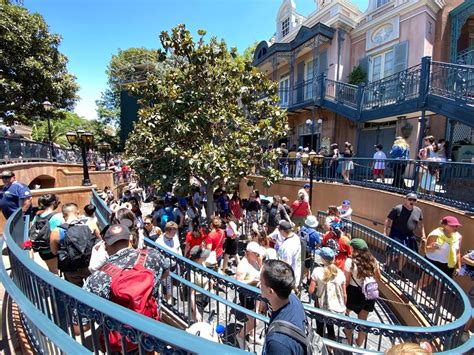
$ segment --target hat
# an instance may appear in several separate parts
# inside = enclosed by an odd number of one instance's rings
[[[452,216],[447,216],[443,218],[441,222],[443,224],[448,225],[453,227],[462,226],[456,217]]]
[[[216,253],[214,252],[215,253],[210,253],[208,257],[207,257],[205,261],[205,265],[208,267],[215,267],[213,266],[217,265]]]
[[[335,256],[334,250],[328,247],[323,247],[315,251],[315,254],[320,256],[322,258],[329,261],[333,260]]]
[[[383,149],[383,145],[381,144],[377,144],[373,146],[376,148],[382,150]]]
[[[200,258],[206,259],[208,258],[210,254],[210,250],[207,249],[200,246],[194,246],[190,251],[190,257],[193,259],[202,259]]]
[[[106,244],[110,246],[120,240],[129,240],[130,238],[130,233],[129,229],[125,223],[121,223],[119,224],[111,225],[107,230],[103,238]]]
[[[419,198],[417,196],[417,194],[413,193],[408,193],[406,196],[407,199],[415,199]]]
[[[303,188],[310,188],[310,184],[309,183],[305,183],[303,186]]]
[[[283,230],[284,231],[288,231],[292,230],[292,226],[291,226],[290,222],[289,222],[285,220],[281,220],[279,223],[279,229]]]
[[[299,145],[298,150],[303,150],[303,148],[304,147],[300,146]]]
[[[10,178],[16,175],[14,173],[13,171],[6,170],[1,173],[1,177],[2,179],[5,178]]]
[[[308,215],[306,219],[305,220],[304,224],[309,227],[312,228],[316,228],[319,224],[316,217],[312,215]]]
[[[358,250],[367,250],[368,248],[368,246],[365,240],[358,238],[354,238],[356,239],[352,239],[349,244],[355,249]]]
[[[349,206],[350,204],[350,200],[346,200],[348,199],[344,200],[343,199],[342,205],[345,206]]]
[[[258,243],[253,241],[252,241],[250,242],[249,242],[246,248],[247,251],[250,251],[255,253],[259,255],[260,256],[262,256],[264,253],[262,249]]]

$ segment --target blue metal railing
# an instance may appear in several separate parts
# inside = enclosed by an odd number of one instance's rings
[[[411,302],[411,306],[421,309],[427,304],[431,306],[431,294],[441,296],[438,309],[435,314],[421,310],[430,327],[413,327],[385,324],[361,320],[319,309],[306,304],[305,309],[307,315],[315,326],[316,321],[336,326],[337,342],[342,342],[344,328],[367,331],[369,335],[364,345],[365,351],[369,352],[369,347],[375,348],[376,352],[386,350],[394,341],[416,341],[422,339],[431,340],[438,348],[455,349],[461,345],[460,341],[465,324],[470,320],[471,310],[467,297],[455,283],[427,261],[398,243],[365,226],[352,222],[351,232],[354,237],[359,237],[367,240],[375,257],[384,265],[383,272],[385,278],[384,282],[396,288],[398,292]],[[189,271],[196,272],[207,277],[215,283],[215,295],[229,302],[233,302],[241,297],[250,297],[256,300],[261,298],[260,290],[254,287],[249,286],[193,262],[164,248],[150,240],[146,239],[148,245],[157,249],[173,263],[177,265],[174,274],[184,278]],[[405,268],[412,274],[416,272],[418,277],[432,279],[436,286],[429,295],[414,289],[414,284],[398,276],[391,271],[395,269],[388,264],[386,250],[391,250],[392,254],[406,258]],[[175,315],[189,322],[190,314],[187,310],[186,301],[178,296],[175,304],[167,304]],[[248,310],[245,314],[256,318],[265,323],[265,319]],[[227,326],[236,324],[225,317],[224,321]],[[327,344],[338,348],[338,344],[327,340]],[[319,219],[324,219],[324,212],[318,214]],[[214,298],[215,302],[225,303],[221,300]],[[340,349],[345,348],[349,345],[340,345]],[[464,305],[457,308],[452,305]],[[249,345],[255,349],[255,343]],[[174,294],[178,295],[179,291],[175,290]]]
[[[456,63],[462,65],[474,65],[474,49],[473,47],[469,47],[462,51],[458,52],[456,59]]]

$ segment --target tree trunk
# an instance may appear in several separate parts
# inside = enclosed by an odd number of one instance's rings
[[[213,189],[212,185],[206,184],[206,194],[207,198],[206,211],[207,221],[210,222],[212,216],[214,211],[214,206]]]

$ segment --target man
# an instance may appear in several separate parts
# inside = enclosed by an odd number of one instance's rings
[[[279,195],[275,195],[271,204],[267,208],[267,218],[266,222],[267,226],[267,232],[272,233],[278,225],[281,220],[286,220],[290,222],[290,218],[285,208],[281,203],[281,198]]]
[[[320,233],[316,229],[319,224],[316,217],[312,215],[310,215],[306,218],[304,226],[300,230],[300,235],[301,239],[305,240],[307,248],[306,249],[306,257],[304,263],[305,271],[305,275],[308,281],[310,280],[310,275],[309,273],[312,268],[313,264],[313,260],[314,254],[316,250],[321,244],[321,237]]]
[[[288,170],[288,155],[289,153],[286,147],[286,143],[281,143],[281,145],[279,149],[280,159],[280,172],[285,176],[287,176],[289,171]]]
[[[293,144],[288,153],[289,169],[289,174],[291,177],[295,177],[295,163],[296,157],[297,151],[296,153],[297,148],[296,144]]]
[[[90,275],[89,264],[93,247],[97,239],[94,234],[96,231],[92,225],[80,221],[77,204],[72,203],[67,203],[62,206],[62,212],[65,223],[52,231],[50,235],[50,246],[52,254],[58,255],[58,269],[62,271],[66,280],[80,287],[82,287],[86,278]],[[69,255],[69,250],[65,244],[65,239],[67,235],[71,239],[81,238],[77,245],[86,246],[79,262],[72,260],[73,255]],[[67,265],[61,261],[67,258]]]
[[[19,208],[21,208],[24,214],[30,213],[31,209],[31,202],[32,198],[30,190],[27,186],[17,181],[15,175],[13,171],[3,171],[0,176],[4,185],[1,193],[0,200],[0,206],[5,219],[7,219]]]
[[[342,203],[342,205],[337,207],[340,214],[340,218],[351,221],[352,220],[351,216],[353,211],[349,200],[343,200]]]
[[[305,316],[304,309],[300,300],[292,292],[296,285],[294,272],[290,266],[284,262],[277,260],[268,260],[264,262],[262,270],[260,274],[260,284],[262,295],[268,302],[272,310],[269,326],[269,329],[274,321],[284,321],[288,322],[305,332]],[[262,354],[267,355],[283,354],[288,355],[301,355],[305,354],[305,349],[302,344],[293,338],[285,334],[278,332],[268,332],[265,338]]]
[[[274,243],[273,246],[276,251],[278,251],[281,246],[285,240],[285,239],[282,235],[281,231],[280,230],[280,225],[285,222],[287,222],[285,220],[281,220],[278,225],[278,226],[269,236],[273,243]]]
[[[299,190],[298,191],[298,195],[303,194],[304,196],[304,200],[307,202],[309,202],[309,197],[310,185],[309,183],[305,183],[303,187]]]
[[[292,231],[292,227],[290,223],[286,221],[281,221],[279,225],[279,229],[281,234],[285,240],[283,242],[278,250],[278,259],[284,261],[292,267],[296,279],[295,286],[298,287],[300,282],[302,270],[301,249],[301,242],[299,237]]]

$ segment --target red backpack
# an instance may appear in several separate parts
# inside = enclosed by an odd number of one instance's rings
[[[115,303],[156,320],[160,320],[156,299],[152,294],[154,283],[154,274],[151,270],[144,267],[148,252],[147,249],[141,249],[135,265],[130,269],[123,269],[108,262],[99,270],[109,275],[112,279],[110,287],[110,300]],[[122,352],[122,335],[117,331],[109,331],[109,341],[112,352]],[[137,348],[138,344],[132,343],[130,339],[126,337],[127,352]]]

